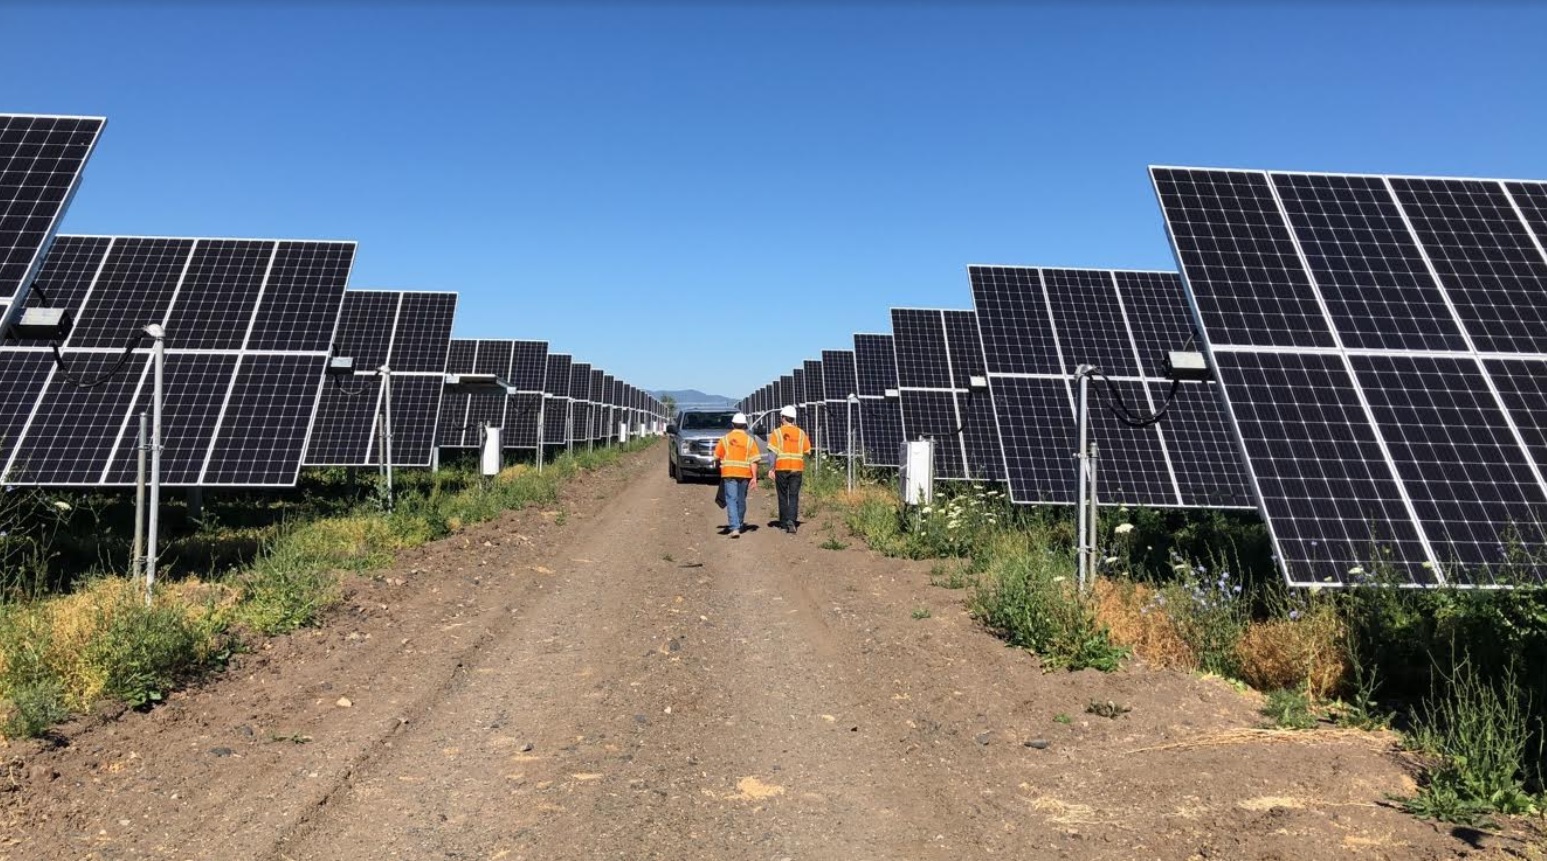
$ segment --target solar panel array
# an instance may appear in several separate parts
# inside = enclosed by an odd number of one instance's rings
[[[270,486],[295,484],[305,450],[356,245],[346,242],[60,235],[45,258],[28,304],[67,309],[77,323],[58,348],[62,364],[56,364],[49,347],[6,342],[0,380],[4,473],[7,483],[70,486],[133,484],[138,413],[150,409],[152,361],[141,328],[158,322],[166,332],[162,482],[170,486]]]
[[[1004,471],[996,434],[985,431],[991,414],[983,402],[987,392],[974,392],[969,384],[974,372],[982,373],[982,349],[977,343],[971,312],[892,308],[893,341],[905,439],[934,438],[936,442],[934,457],[937,479],[998,480]]]
[[[389,432],[392,465],[424,468],[432,465],[457,294],[453,293],[346,290],[334,345],[335,355],[354,359],[354,372],[349,378],[333,378],[323,389],[305,463],[314,466],[371,466],[383,463],[383,434]]]
[[[1167,507],[1250,508],[1252,501],[1239,457],[1212,383],[1186,383],[1180,386],[1164,422],[1145,428],[1128,427],[1104,406],[1112,389],[1139,414],[1151,414],[1165,404],[1171,385],[1160,364],[1167,351],[1181,348],[1193,337],[1180,278],[1173,273],[971,265],[969,275],[1012,500],[1024,503],[1074,503],[1076,488],[1076,369],[1091,364],[1107,378],[1093,384],[1096,407],[1089,411],[1092,439],[1096,441],[1100,503]]]
[[[546,342],[450,342],[456,294],[410,291],[345,291],[356,250],[355,243],[304,240],[55,235],[105,123],[101,118],[0,114],[0,475],[7,483],[58,486],[123,486],[134,481],[139,415],[151,411],[155,376],[147,326],[165,330],[161,481],[168,486],[261,487],[294,485],[302,464],[373,466],[383,459],[383,440],[390,440],[394,465],[432,466],[439,435],[461,446],[479,419],[544,415],[548,399],[564,402],[551,426],[565,445],[572,433],[568,357],[550,363]],[[442,411],[447,368],[471,373],[494,367],[511,390],[491,398],[463,398]],[[664,419],[659,401],[619,381],[613,400],[636,433]],[[50,336],[13,326],[24,309],[53,309],[69,316]],[[347,356],[356,361],[354,374],[325,386],[329,358]],[[512,444],[535,443],[539,425],[516,422]],[[546,380],[550,364],[565,386]]]
[[[898,397],[887,395],[897,390],[897,376],[893,337],[887,334],[856,334],[854,338],[857,390],[860,401],[859,414],[859,433],[865,462],[869,465],[899,467],[900,447],[903,439],[901,407]]]
[[[1293,583],[1344,583],[1374,563],[1395,570],[1414,584],[1486,585],[1514,572],[1541,579],[1540,566],[1517,557],[1541,546],[1547,498],[1547,422],[1542,417],[1547,365],[1547,186],[1539,182],[1156,167],[1150,170],[1179,263],[1281,564]]]

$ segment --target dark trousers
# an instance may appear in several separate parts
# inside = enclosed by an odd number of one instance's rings
[[[797,471],[776,471],[775,476],[780,524],[784,526],[793,526],[799,524],[799,497],[804,473]]]

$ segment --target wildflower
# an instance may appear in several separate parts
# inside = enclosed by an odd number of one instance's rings
[[[1301,612],[1297,609],[1295,610],[1291,610],[1287,617],[1292,621],[1298,621],[1301,616]]]
[[[1065,581],[1066,577],[1062,575],[1060,575],[1053,578],[1052,582],[1057,583]]]
[[[930,514],[934,509],[930,506],[926,506],[921,509],[921,514]]]
[[[1114,533],[1119,535],[1128,533],[1132,531],[1134,527],[1132,523],[1121,523],[1114,528]]]
[[[1118,556],[1109,556],[1105,558],[1105,564],[1115,564],[1118,560]]]
[[[1349,569],[1348,572],[1350,575],[1359,576],[1365,573],[1364,567],[1356,565]]]
[[[73,508],[69,503],[63,500],[57,500],[52,504],[55,508],[61,511],[69,511]]]
[[[1239,594],[1242,592],[1242,588],[1240,584],[1237,584],[1232,587],[1235,594]]]
[[[1421,563],[1421,567],[1427,570],[1432,570],[1434,566],[1432,561],[1427,560]]]

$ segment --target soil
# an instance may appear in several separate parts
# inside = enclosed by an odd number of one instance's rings
[[[405,554],[389,569],[351,580],[346,607],[324,627],[269,641],[221,675],[151,711],[93,716],[62,727],[60,744],[12,744],[0,794],[0,859],[845,859],[1057,858],[1062,859],[1419,859],[1535,857],[1520,835],[1495,835],[1418,821],[1386,799],[1413,790],[1412,771],[1388,734],[1260,731],[1259,700],[1218,680],[1133,667],[1114,674],[1042,672],[1034,656],[1006,647],[966,616],[962,593],[930,585],[930,564],[887,559],[860,548],[822,549],[841,529],[817,516],[794,537],[767,526],[736,539],[718,535],[712,485],[671,483],[658,446],[568,486],[557,509],[521,511]],[[772,516],[768,487],[753,492],[753,521]],[[1109,719],[1086,709],[1106,702],[1128,709]]]

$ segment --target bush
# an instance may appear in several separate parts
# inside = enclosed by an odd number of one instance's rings
[[[1304,611],[1296,610],[1288,617],[1255,622],[1247,626],[1237,645],[1237,662],[1241,680],[1259,690],[1272,691],[1279,689],[1295,688],[1318,700],[1334,697],[1342,687],[1350,669],[1347,653],[1347,632],[1344,620],[1332,604],[1321,602]]]
[[[1072,558],[1046,550],[1035,551],[1028,548],[1018,553],[1003,553],[991,559],[984,577],[971,592],[970,609],[977,618],[1013,645],[1036,651],[1048,668],[1115,670],[1127,651],[1113,643],[1106,629],[1099,624],[1091,607],[1067,576],[1074,566]]]
[[[1197,669],[1197,659],[1175,619],[1164,610],[1164,596],[1152,585],[1128,579],[1097,578],[1091,590],[1097,621],[1108,630],[1113,642],[1131,650],[1134,655],[1152,666],[1188,670]]]
[[[1279,689],[1267,694],[1261,713],[1279,728],[1305,730],[1315,728],[1317,721],[1316,715],[1313,711],[1311,700],[1303,690]]]
[[[1533,728],[1524,691],[1513,667],[1507,668],[1496,684],[1485,679],[1467,658],[1460,659],[1415,714],[1416,728],[1411,737],[1414,746],[1436,760],[1418,796],[1404,801],[1407,810],[1423,817],[1475,824],[1494,812],[1513,814],[1535,812],[1536,802],[1526,790],[1527,764],[1540,756],[1540,749],[1529,751]]]

